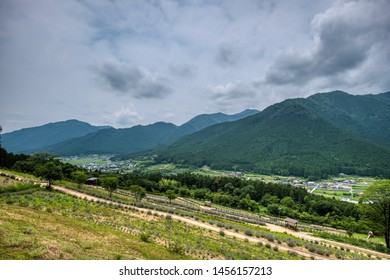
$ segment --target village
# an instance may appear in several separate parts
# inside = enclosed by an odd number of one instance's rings
[[[130,170],[136,167],[136,163],[130,160],[120,161],[111,161],[110,159],[113,155],[89,155],[88,157],[82,156],[78,156],[62,157],[61,160],[78,166],[79,167],[84,169],[89,172],[113,173],[125,174]]]
[[[275,183],[291,185],[297,187],[303,187],[307,189],[311,193],[323,191],[323,193],[332,192],[333,194],[338,193],[344,195],[346,194],[352,197],[341,197],[340,200],[356,204],[359,202],[356,200],[352,199],[354,194],[353,187],[357,182],[352,179],[347,179],[335,178],[331,181],[319,182],[299,180],[300,179],[293,179],[281,180],[279,179],[275,180]],[[362,193],[357,193],[355,197],[359,197]],[[345,174],[341,174],[339,175],[345,176]]]

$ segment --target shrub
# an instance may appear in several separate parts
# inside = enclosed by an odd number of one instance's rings
[[[248,236],[253,236],[253,232],[249,229],[248,229],[246,230],[245,230],[244,234]]]
[[[184,248],[181,243],[177,241],[169,240],[167,246],[168,251],[179,254],[183,254],[184,252]]]
[[[288,253],[290,256],[297,256],[298,254],[296,252],[292,251],[289,250]]]
[[[296,245],[296,244],[294,240],[288,239],[286,242],[289,247],[295,247]]]
[[[172,216],[171,215],[167,215],[166,214],[165,219],[170,221],[171,219],[172,221]]]
[[[149,242],[150,235],[149,233],[141,232],[140,237],[140,239],[144,242]]]
[[[225,232],[221,230],[220,229],[219,234],[220,236],[224,237],[225,236]]]
[[[273,242],[275,240],[274,235],[270,234],[265,234],[265,237],[268,241]]]

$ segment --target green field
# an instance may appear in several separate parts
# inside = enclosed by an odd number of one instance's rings
[[[99,165],[105,165],[110,163],[112,162],[108,159],[100,157],[81,157],[77,159],[62,159],[63,162],[78,166],[86,164],[93,163]]]

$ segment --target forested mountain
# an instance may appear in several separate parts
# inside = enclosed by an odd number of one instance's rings
[[[316,94],[306,99],[296,99],[300,104],[313,111],[322,118],[336,126],[379,145],[383,145],[390,148],[390,92],[374,95],[350,95],[344,92],[338,91],[333,92]]]
[[[318,94],[306,99],[291,99],[271,106],[259,113],[247,118],[234,122],[215,125],[181,139],[177,142],[157,152],[160,161],[174,162],[199,166],[206,165],[216,168],[243,170],[252,170],[260,173],[287,174],[322,177],[327,174],[337,174],[341,172],[390,177],[390,152],[388,148],[388,128],[385,124],[388,119],[390,107],[388,103],[388,93],[378,95],[354,96],[341,92],[333,92],[324,94]]]
[[[51,146],[50,145],[39,150],[42,151],[59,155],[70,155],[93,154],[119,154],[136,152],[156,147],[157,145],[167,143],[174,140],[179,128],[175,125],[168,123],[160,122],[150,125],[144,126],[138,125],[131,128],[123,129],[117,129],[111,128],[95,132],[79,138],[71,139]]]
[[[180,126],[169,123],[159,122],[147,126],[138,125],[130,128],[118,129],[112,128],[98,131],[78,138],[74,138],[63,142],[37,149],[35,152],[47,152],[59,155],[101,154],[120,154],[135,153],[155,148],[160,145],[172,143],[182,137],[189,134],[193,133],[206,127],[218,123],[232,121],[257,113],[257,110],[246,110],[242,112],[234,115],[228,115],[220,113],[212,114],[206,114],[195,117],[188,122]]]
[[[9,152],[18,153],[26,152],[52,144],[61,142],[69,139],[86,135],[102,129],[107,129],[109,126],[93,126],[87,123],[76,120],[68,120],[59,122],[51,123],[36,127],[26,128],[17,131],[6,133],[2,135],[2,146],[8,150]]]

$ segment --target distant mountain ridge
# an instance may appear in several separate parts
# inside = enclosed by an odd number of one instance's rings
[[[271,106],[259,113],[232,123],[223,123],[212,126],[187,136],[168,146],[156,151],[159,162],[171,162],[199,166],[207,165],[217,169],[240,170],[249,170],[267,174],[271,174],[307,176],[312,175],[320,178],[325,174],[337,174],[341,172],[377,176],[390,176],[390,139],[389,126],[390,114],[389,93],[374,95],[353,96],[344,92],[336,92],[316,94],[307,98],[289,99]]]
[[[259,111],[253,110],[246,110],[240,113],[232,115],[228,115],[221,113],[199,115],[193,118],[189,121],[180,126],[175,125],[170,123],[160,122],[148,125],[139,125],[129,128],[117,129],[113,128],[97,130],[80,137],[76,137],[34,149],[26,150],[31,153],[36,152],[46,152],[61,155],[101,154],[120,154],[135,153],[156,148],[157,146],[164,145],[171,143],[186,135],[190,134],[214,124],[225,122],[235,121],[241,118],[257,113]]]
[[[109,126],[93,126],[85,122],[72,119],[70,120],[51,123],[36,127],[26,128],[12,132],[2,134],[2,146],[10,152],[17,153],[21,153],[36,149],[73,138],[83,136],[100,130],[109,128]]]

